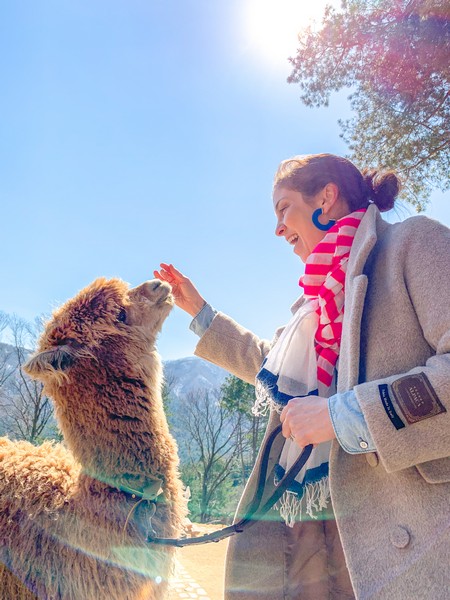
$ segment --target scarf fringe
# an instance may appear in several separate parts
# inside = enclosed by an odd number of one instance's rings
[[[251,409],[253,416],[265,416],[272,411],[274,411],[280,415],[284,407],[278,403],[274,401],[269,391],[265,385],[260,381],[256,379],[255,387],[256,395],[255,401]]]
[[[327,476],[317,482],[305,484],[304,493],[300,499],[295,492],[286,491],[274,506],[284,521],[286,525],[292,528],[297,521],[303,521],[303,511],[312,519],[317,519],[320,512],[328,506],[330,499],[329,477]]]

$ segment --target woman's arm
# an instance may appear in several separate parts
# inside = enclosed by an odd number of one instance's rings
[[[195,350],[196,355],[218,365],[248,383],[254,384],[256,375],[260,368],[262,363],[270,348],[270,342],[259,338],[251,332],[241,326],[225,314],[218,312],[214,317],[211,324],[201,338]]]
[[[242,327],[231,318],[217,311],[213,316],[211,323],[207,322],[208,327],[204,333],[202,328],[198,333],[203,333],[195,350],[196,355],[218,365],[246,382],[254,384],[256,375],[260,368],[263,360],[270,349],[270,341],[262,340],[248,330]],[[161,271],[154,271],[154,276],[171,284],[176,305],[195,318],[207,304],[192,282],[171,264],[161,263]]]

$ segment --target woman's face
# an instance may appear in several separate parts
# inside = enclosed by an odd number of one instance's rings
[[[326,232],[320,230],[312,223],[312,215],[315,209],[320,206],[320,201],[319,194],[307,203],[300,192],[291,190],[283,187],[279,187],[274,190],[273,201],[277,220],[277,224],[275,232],[277,236],[285,238],[287,242],[293,246],[294,253],[298,255],[304,263],[312,251],[323,238]]]

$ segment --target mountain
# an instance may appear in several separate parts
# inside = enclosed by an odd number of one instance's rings
[[[201,390],[212,391],[220,388],[228,374],[228,372],[221,368],[200,358],[192,356],[176,360],[171,360],[163,362],[165,378],[168,384],[171,396],[180,399],[188,394],[187,393]]]

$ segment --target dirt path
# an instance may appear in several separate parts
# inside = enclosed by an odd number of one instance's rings
[[[186,599],[223,600],[224,590],[223,585],[225,557],[227,545],[227,539],[217,543],[202,544],[197,546],[184,547],[178,550],[178,567],[176,577],[171,583],[170,600]],[[205,533],[218,528],[209,526]]]

